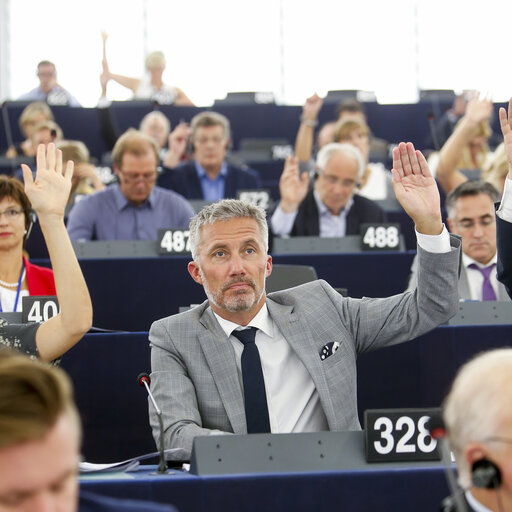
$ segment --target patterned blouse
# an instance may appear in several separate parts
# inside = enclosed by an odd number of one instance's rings
[[[10,324],[4,319],[0,318],[0,346],[5,346],[16,350],[31,357],[33,359],[38,359],[38,352],[35,338],[36,332],[40,325],[39,323],[15,324]]]

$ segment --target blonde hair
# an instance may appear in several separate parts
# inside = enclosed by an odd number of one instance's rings
[[[166,64],[164,53],[160,51],[153,51],[146,56],[145,63],[147,69],[158,68],[165,68]]]
[[[52,367],[5,348],[0,351],[0,449],[28,441],[42,439],[63,415],[68,415],[76,425],[78,437],[80,437],[80,424],[79,415],[73,400],[73,393],[71,381],[64,371],[56,367]]]
[[[62,140],[57,144],[57,148],[62,151],[62,158],[63,162],[67,162],[69,160],[73,161],[76,164],[85,163],[89,163],[89,152],[86,146],[83,142],[74,140]]]
[[[508,171],[509,165],[504,143],[502,142],[495,150],[491,160],[486,163],[483,167],[481,176],[482,180],[492,184],[498,191],[503,191],[504,183]]]
[[[356,130],[363,131],[365,135],[369,136],[370,132],[368,126],[363,122],[353,118],[346,118],[348,119],[343,119],[337,122],[334,131],[334,142],[345,142],[352,132]]]
[[[38,114],[42,113],[45,117],[46,120],[54,121],[54,117],[52,112],[50,108],[47,103],[43,102],[32,102],[25,107],[22,112],[20,116],[18,121],[20,129],[25,136],[27,136],[25,129],[26,125],[32,122],[34,117]]]

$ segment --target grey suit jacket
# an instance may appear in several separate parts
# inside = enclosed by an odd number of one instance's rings
[[[324,281],[316,281],[290,289],[268,294],[267,304],[270,316],[309,372],[317,390],[330,430],[360,429],[357,413],[356,372],[356,357],[360,353],[412,339],[445,322],[455,314],[458,302],[457,285],[459,249],[452,249],[449,253],[433,254],[420,249],[419,285],[414,291],[382,299],[360,299],[344,298]],[[150,329],[152,375],[151,387],[163,415],[166,448],[184,448],[183,456],[189,457],[194,436],[222,433],[247,433],[242,388],[238,377],[234,349],[206,302],[188,311],[156,321]],[[340,341],[340,348],[331,356],[322,361],[320,354],[322,347],[332,341]],[[150,420],[157,445],[159,437],[157,416],[150,402]],[[452,246],[459,247],[459,240],[452,237]]]
[[[462,264],[461,266],[458,284],[458,288],[459,300],[472,300],[466,268]],[[415,256],[411,266],[411,272],[407,289],[407,291],[411,291],[416,286],[417,280],[417,271],[418,265],[417,256]],[[505,286],[500,282],[498,280],[496,293],[497,297],[497,301],[509,301],[511,300],[507,293]]]

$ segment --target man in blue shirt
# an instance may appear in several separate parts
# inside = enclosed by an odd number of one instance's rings
[[[191,140],[194,160],[180,165],[172,169],[166,169],[160,177],[158,182],[160,186],[174,190],[189,199],[202,199],[208,201],[215,201],[225,198],[236,198],[239,190],[261,188],[261,181],[258,172],[252,169],[244,169],[230,165],[225,160],[226,152],[230,142],[230,127],[228,119],[224,116],[215,112],[205,111],[195,116],[191,122]]]
[[[119,138],[112,151],[114,170],[120,182],[82,199],[72,209],[69,215],[67,226],[71,240],[157,240],[158,229],[186,229],[194,211],[188,202],[179,194],[155,186],[159,156],[157,146],[151,138],[137,130],[130,129]]]
[[[19,101],[45,101],[49,104],[54,105],[67,105],[73,107],[81,107],[80,103],[66,90],[58,84],[56,79],[57,75],[55,65],[49,61],[45,60],[40,62],[37,67],[37,76],[40,82],[39,86],[18,98]]]

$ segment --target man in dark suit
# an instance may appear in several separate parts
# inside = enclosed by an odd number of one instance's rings
[[[443,416],[450,447],[455,456],[461,488],[460,501],[465,502],[467,508],[453,506],[446,506],[440,510],[490,511],[495,512],[512,510],[512,402],[511,395],[508,391],[512,385],[512,349],[508,347],[489,351],[479,355],[464,365],[459,371],[444,403]]]
[[[236,198],[238,190],[261,188],[261,181],[258,172],[252,169],[244,169],[230,165],[225,160],[226,152],[230,142],[230,127],[228,119],[224,116],[214,112],[206,111],[195,116],[191,122],[191,140],[194,159],[190,162],[183,163],[172,169],[165,169],[158,181],[159,186],[174,190],[188,199],[202,199],[208,201],[215,201],[225,198]]]
[[[318,170],[313,187],[309,187],[309,176],[305,173],[300,174],[297,158],[288,157],[280,180],[280,202],[272,215],[270,224],[274,235],[283,236],[321,236],[332,237],[358,234],[361,223],[370,222],[383,222],[386,215],[379,205],[372,201],[356,194],[359,181],[365,169],[364,160],[358,149],[347,143],[329,143],[319,151],[316,164]]]
[[[512,98],[509,103],[508,112],[508,117],[504,108],[500,108],[499,117],[509,164],[509,171],[505,181],[502,200],[497,212],[497,234],[498,256],[497,268],[498,278],[505,286],[510,297],[512,297]]]

